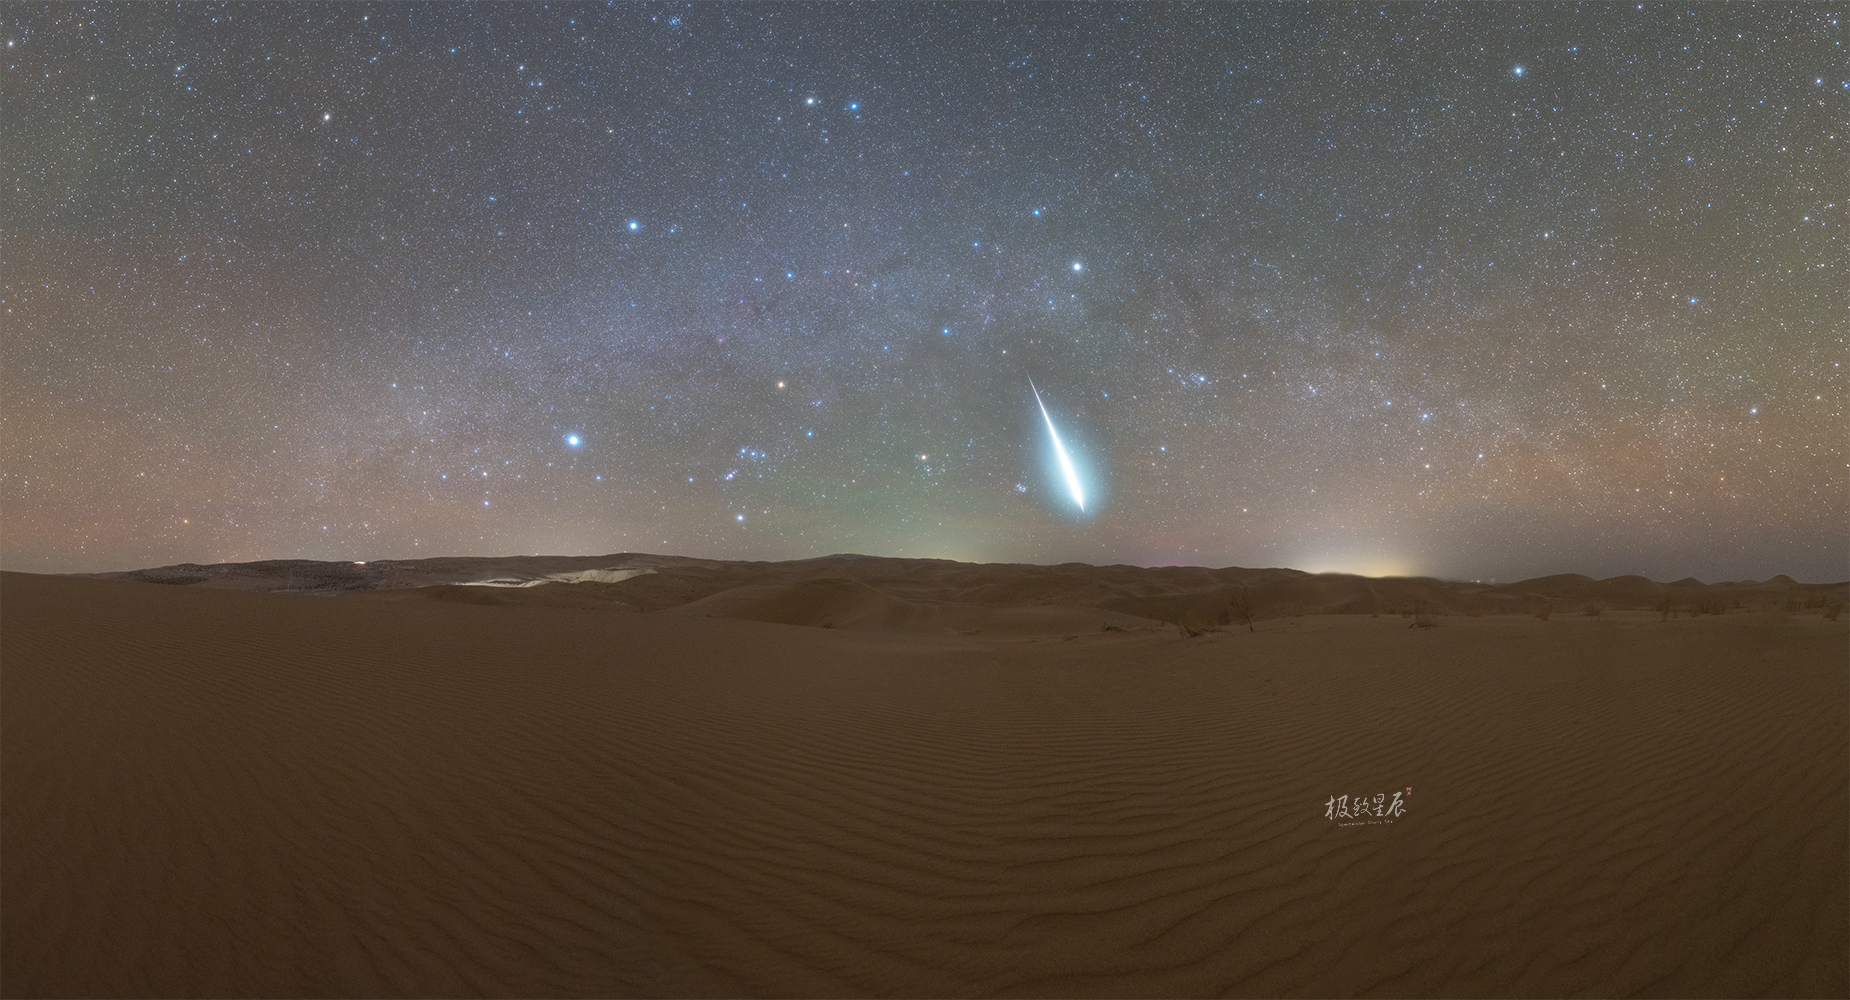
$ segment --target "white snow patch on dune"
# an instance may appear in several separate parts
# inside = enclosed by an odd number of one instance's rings
[[[536,579],[498,578],[460,583],[466,586],[483,586],[513,588],[526,588],[551,583],[616,583],[641,575],[652,574],[656,570],[649,568],[620,568],[616,569],[596,569],[552,574]]]

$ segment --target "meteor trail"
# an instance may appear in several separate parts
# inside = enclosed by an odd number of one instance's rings
[[[1047,426],[1064,478],[1076,504],[1082,512],[1085,508],[1084,495],[1076,472],[1069,456],[1063,445],[1039,395],[1030,378],[1030,385]]]

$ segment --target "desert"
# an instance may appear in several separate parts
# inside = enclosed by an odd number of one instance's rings
[[[1,574],[4,992],[9,996],[1569,996],[1843,996],[1847,972],[1846,586],[1557,577],[1498,586],[1268,570],[996,565],[857,557],[751,564],[622,553],[617,556],[189,566],[90,576]]]
[[[1850,378],[1844,280],[1850,74],[1841,5],[1498,3],[448,2],[8,3],[0,26],[0,997],[1850,997]]]

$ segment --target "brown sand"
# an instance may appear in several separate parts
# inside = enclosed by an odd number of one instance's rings
[[[696,587],[666,572],[618,584],[404,590],[326,598],[0,573],[0,987],[6,995],[932,995],[1843,996],[1850,993],[1850,729],[1850,621],[1769,610],[1663,620],[1656,614],[1440,617],[1427,629],[1399,617],[1309,615],[1193,637],[1126,610],[1112,571],[1063,566],[1070,603],[1007,567],[955,578],[963,604],[938,604],[863,572]],[[1346,827],[1324,817],[1329,798],[1409,787],[1403,816]]]

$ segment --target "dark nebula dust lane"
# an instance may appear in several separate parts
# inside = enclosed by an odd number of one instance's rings
[[[18,5],[0,10],[0,219],[0,560],[9,570],[92,571],[176,563],[630,551],[773,560],[846,552],[983,561],[1233,565],[1510,580],[1550,573],[1834,581],[1850,575],[1844,408],[1850,315],[1844,236],[1850,85],[1842,11],[1829,5],[1370,6],[457,4]]]

